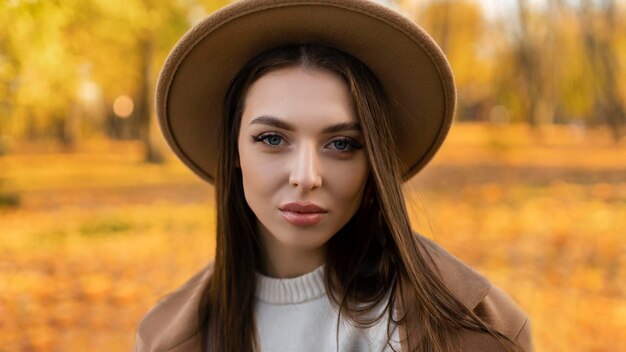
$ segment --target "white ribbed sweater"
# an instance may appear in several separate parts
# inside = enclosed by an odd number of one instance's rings
[[[375,325],[369,328],[361,329],[350,324],[342,313],[339,331],[339,346],[337,350],[336,327],[338,313],[327,296],[324,283],[324,264],[312,271],[298,277],[282,279],[270,277],[257,273],[257,287],[255,309],[255,319],[262,352],[270,352],[299,351],[297,352],[344,351],[392,351],[387,344],[387,329],[388,313]],[[398,330],[392,322],[390,327],[392,331],[391,342],[396,351],[400,351]],[[387,300],[387,295],[371,314],[376,314],[382,311]]]

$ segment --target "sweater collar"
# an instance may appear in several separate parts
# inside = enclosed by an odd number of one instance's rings
[[[294,304],[306,302],[320,297],[325,294],[325,288],[324,277],[325,263],[310,272],[293,278],[277,278],[266,276],[257,272],[256,274],[257,280],[257,284],[256,298],[261,301],[272,304]]]

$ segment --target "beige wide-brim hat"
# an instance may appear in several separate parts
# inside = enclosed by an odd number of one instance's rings
[[[214,183],[216,173],[218,149],[218,121],[223,118],[223,106],[226,93],[234,77],[247,62],[257,55],[271,48],[291,43],[319,43],[347,52],[367,65],[378,78],[390,99],[395,138],[400,158],[404,165],[403,179],[407,180],[425,166],[440,147],[452,123],[456,101],[456,94],[452,71],[445,56],[432,38],[416,24],[402,15],[384,6],[368,0],[246,0],[233,3],[211,14],[188,31],[172,49],[163,67],[158,81],[156,99],[159,124],[166,140],[175,153],[185,164],[206,181]]]

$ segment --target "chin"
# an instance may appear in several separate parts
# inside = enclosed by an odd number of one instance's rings
[[[282,245],[303,251],[314,250],[325,245],[328,240],[332,237],[332,234],[324,233],[320,233],[320,230],[307,229],[303,231],[303,230],[296,229],[294,230],[283,230],[283,233],[275,237]]]

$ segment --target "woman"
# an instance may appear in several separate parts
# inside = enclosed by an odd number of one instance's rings
[[[235,3],[209,16],[185,35],[173,50],[162,71],[157,92],[157,106],[162,130],[176,154],[197,174],[215,185],[217,210],[216,259],[177,290],[163,298],[139,323],[135,351],[382,351],[531,351],[530,322],[506,294],[433,242],[412,232],[400,185],[427,164],[444,139],[454,114],[455,94],[451,71],[441,51],[422,29],[391,10],[367,1],[346,0],[302,1],[251,0]]]

